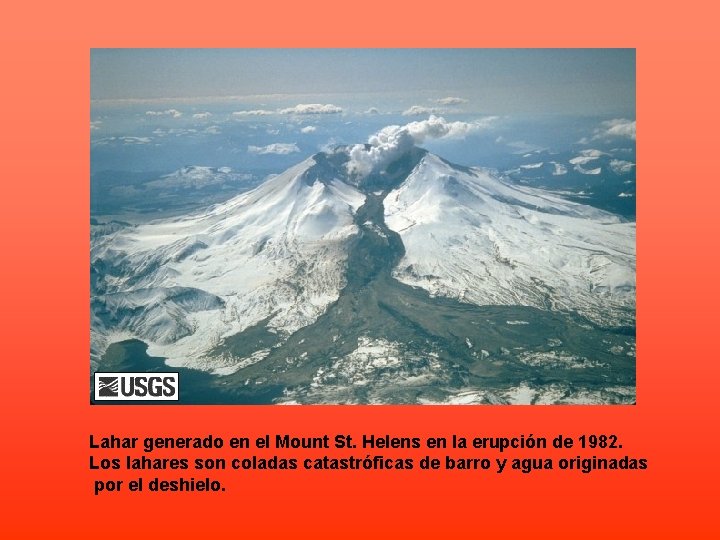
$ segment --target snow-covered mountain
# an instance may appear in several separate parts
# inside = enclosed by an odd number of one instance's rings
[[[268,181],[256,189],[211,208],[205,213],[118,230],[99,237],[91,248],[92,270],[96,276],[93,309],[92,354],[97,359],[108,343],[119,338],[136,337],[151,344],[151,352],[168,358],[182,365],[207,355],[223,338],[267,318],[268,326],[284,333],[290,333],[314,321],[337,296],[344,285],[344,265],[351,238],[359,233],[352,216],[364,201],[364,195],[355,188],[330,174],[328,178],[319,178],[319,171],[325,171],[323,155],[305,161]]]
[[[427,155],[398,188],[389,193],[385,200],[385,218],[389,227],[400,234],[407,253],[393,274],[402,282],[423,288],[436,295],[454,297],[476,305],[523,305],[555,310],[573,310],[598,323],[609,326],[631,324],[634,319],[635,287],[635,224],[622,221],[616,216],[589,206],[574,203],[540,190],[503,183],[489,173],[481,170],[457,168],[432,155]]]
[[[96,368],[109,344],[133,337],[149,344],[148,354],[166,358],[169,365],[201,368],[220,375],[237,373],[239,382],[248,366],[274,365],[256,377],[256,385],[268,381],[268,373],[284,373],[314,353],[320,358],[330,349],[311,346],[300,330],[312,328],[333,306],[335,322],[323,322],[322,339],[344,344],[334,365],[356,374],[354,359],[361,358],[372,370],[394,365],[408,378],[408,364],[376,363],[361,350],[397,350],[396,345],[376,346],[392,336],[369,336],[371,313],[378,308],[405,322],[393,309],[388,291],[407,285],[426,295],[422,332],[406,321],[407,343],[419,343],[419,335],[435,348],[430,364],[417,359],[417,369],[437,371],[436,364],[452,356],[456,341],[478,360],[492,359],[493,351],[474,349],[477,335],[459,336],[450,331],[433,330],[425,319],[432,310],[432,298],[455,299],[459,304],[442,303],[442,310],[463,310],[462,306],[526,306],[550,313],[578,314],[588,324],[603,327],[634,326],[635,284],[635,225],[609,213],[536,189],[513,185],[485,170],[456,166],[413,145],[377,160],[381,167],[364,164],[362,171],[352,165],[357,156],[374,149],[360,145],[317,154],[248,192],[201,213],[134,226],[113,223],[94,225],[91,246],[92,307],[91,357]],[[257,327],[274,336],[270,346],[261,340],[238,357],[227,344],[234,337]],[[308,389],[333,376],[329,367],[313,367]],[[372,282],[384,275],[382,289],[373,289]],[[438,353],[441,341],[451,348]],[[508,325],[528,322],[508,320]],[[408,306],[410,300],[394,300]]]

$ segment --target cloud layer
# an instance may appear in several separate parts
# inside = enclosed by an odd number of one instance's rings
[[[415,116],[431,114],[440,114],[444,112],[444,110],[432,107],[427,107],[418,105],[414,105],[402,112],[403,116]]]
[[[165,116],[166,117],[179,118],[184,114],[176,109],[169,109],[162,111],[145,111],[147,116],[161,117]]]
[[[446,106],[451,105],[459,105],[467,103],[468,101],[467,99],[456,97],[447,97],[443,98],[434,100],[437,104]]]
[[[387,126],[370,137],[368,141],[370,148],[366,149],[365,144],[354,145],[350,150],[350,159],[347,165],[348,172],[361,176],[366,176],[376,169],[383,167],[411,149],[414,145],[423,143],[429,139],[462,138],[470,134],[487,129],[498,117],[488,117],[472,122],[464,122],[460,121],[448,122],[442,117],[431,115],[427,120],[411,122],[402,126],[395,125]]]
[[[278,110],[279,114],[294,114],[298,115],[315,114],[336,114],[344,112],[342,108],[331,104],[298,104],[297,106]]]
[[[601,139],[620,138],[628,138],[634,140],[636,139],[636,121],[625,119],[612,119],[601,123],[599,128],[594,130],[593,140]]]
[[[285,115],[309,115],[332,114],[337,114],[345,112],[342,108],[331,104],[299,104],[292,107],[273,110],[261,109],[237,111],[232,113],[232,116],[238,118],[250,116]]]
[[[276,112],[269,110],[245,110],[243,111],[237,111],[232,113],[233,118],[234,117],[257,116],[263,116],[276,114]]]
[[[254,146],[252,145],[248,146],[248,153],[260,155],[274,154],[281,155],[286,155],[300,151],[300,150],[296,143],[273,143],[266,146]]]
[[[604,129],[607,136],[628,137],[626,138],[636,139],[636,121],[632,121],[624,119],[614,119],[602,123],[602,129]]]

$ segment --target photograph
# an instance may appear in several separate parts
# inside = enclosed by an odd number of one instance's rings
[[[636,405],[636,49],[104,49],[90,49],[90,403],[97,405],[168,404],[246,405]]]

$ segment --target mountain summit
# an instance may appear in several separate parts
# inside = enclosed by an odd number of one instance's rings
[[[149,345],[147,353],[165,358],[168,365],[205,370],[219,402],[254,402],[254,393],[262,392],[261,402],[504,402],[633,401],[634,382],[635,226],[612,214],[535,189],[513,185],[487,170],[458,166],[396,137],[384,152],[376,145],[357,145],[315,155],[252,190],[198,214],[136,226],[99,225],[91,247],[92,304],[92,362],[102,368],[110,349],[135,338]],[[613,391],[593,386],[600,374]]]

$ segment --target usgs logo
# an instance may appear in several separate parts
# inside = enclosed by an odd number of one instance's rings
[[[95,372],[94,377],[94,397],[96,401],[177,401],[179,397],[179,373],[130,373],[126,372],[122,373]]]

